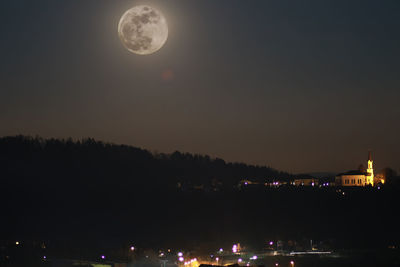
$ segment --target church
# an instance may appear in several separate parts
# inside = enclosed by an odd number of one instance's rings
[[[374,177],[373,162],[371,154],[371,152],[369,152],[368,156],[367,169],[365,172],[360,170],[354,170],[343,173],[336,175],[335,180],[336,187],[337,186],[374,186]]]

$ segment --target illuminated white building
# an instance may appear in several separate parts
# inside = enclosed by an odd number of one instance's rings
[[[366,171],[357,170],[349,171],[344,173],[338,174],[335,178],[335,182],[337,186],[365,186],[369,185],[373,186],[374,184],[374,177],[373,162],[371,154],[371,152],[369,152],[367,166],[368,166]]]

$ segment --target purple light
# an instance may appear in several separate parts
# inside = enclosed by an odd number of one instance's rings
[[[101,259],[105,259],[105,256],[103,255],[102,254]]]

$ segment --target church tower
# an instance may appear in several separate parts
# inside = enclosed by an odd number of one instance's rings
[[[368,175],[366,177],[366,184],[374,185],[374,177],[373,166],[373,162],[371,154],[371,151],[369,151],[368,158],[368,164],[367,173]]]

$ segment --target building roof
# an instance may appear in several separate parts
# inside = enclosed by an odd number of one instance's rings
[[[351,170],[349,171],[348,171],[344,173],[337,174],[336,176],[351,175],[364,175],[369,176],[369,173],[360,171],[361,170]]]

